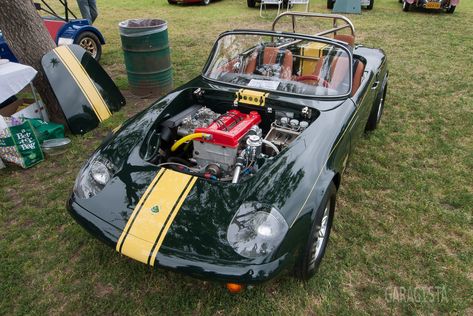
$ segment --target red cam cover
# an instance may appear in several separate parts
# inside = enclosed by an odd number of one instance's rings
[[[198,128],[194,131],[197,133],[204,133],[209,134],[213,137],[209,140],[200,139],[199,141],[227,147],[237,147],[240,139],[250,130],[252,126],[259,124],[261,121],[261,116],[255,111],[251,111],[248,115],[237,110],[230,110],[222,115],[210,125],[205,128]]]

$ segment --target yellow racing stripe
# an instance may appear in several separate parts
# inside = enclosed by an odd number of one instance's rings
[[[110,117],[111,113],[106,103],[88,74],[87,73],[80,62],[73,53],[68,46],[59,46],[54,51],[73,78],[85,96],[98,118],[100,122],[104,121]]]
[[[173,171],[161,169],[149,186],[135,208],[126,225],[117,243],[116,250],[121,253],[136,260],[153,266],[155,259],[163,241],[175,217],[179,211],[184,201],[194,185],[197,179],[196,177]]]

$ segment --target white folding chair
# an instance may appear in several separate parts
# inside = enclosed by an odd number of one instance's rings
[[[288,0],[287,7],[287,11],[290,11],[290,8],[294,5],[306,5],[305,12],[308,12],[309,5],[309,1],[311,0]]]
[[[261,0],[260,5],[260,17],[263,17],[262,10],[264,5],[266,12],[266,5],[278,5],[278,10],[277,15],[279,15],[280,11],[282,6],[283,0]]]

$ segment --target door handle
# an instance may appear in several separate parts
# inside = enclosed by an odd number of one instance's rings
[[[374,90],[377,89],[377,88],[379,84],[379,80],[378,80],[374,82],[372,88],[370,89]]]

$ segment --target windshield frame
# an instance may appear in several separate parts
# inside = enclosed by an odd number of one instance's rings
[[[231,35],[250,35],[273,36],[277,37],[281,36],[293,38],[297,40],[302,40],[315,41],[336,46],[346,52],[349,58],[349,74],[353,74],[353,53],[344,42],[329,38],[320,36],[314,36],[292,33],[276,31],[246,30],[235,30],[223,32],[219,35],[214,44],[207,60],[202,70],[201,75],[204,79],[215,83],[239,88],[255,90],[264,92],[275,93],[286,95],[308,98],[336,100],[350,98],[353,87],[353,76],[349,76],[349,88],[347,93],[338,95],[310,95],[283,91],[254,88],[218,80],[209,77],[205,75],[207,73],[217,51],[219,41],[224,37]]]

